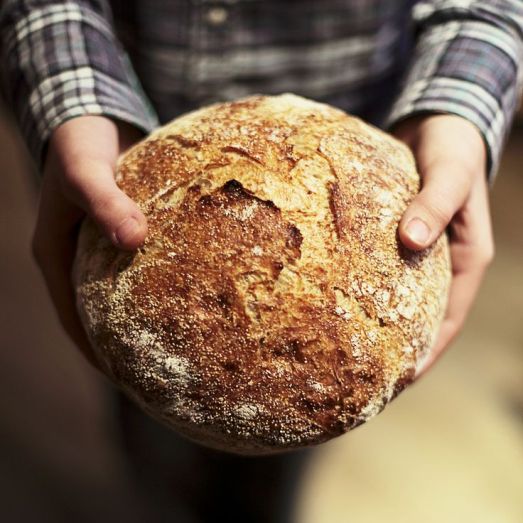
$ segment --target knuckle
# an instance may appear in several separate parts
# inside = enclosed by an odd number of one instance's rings
[[[483,238],[474,245],[471,245],[469,256],[470,256],[470,265],[475,267],[480,273],[484,272],[493,261],[495,254],[495,246],[491,234],[490,236]]]
[[[443,227],[447,225],[451,220],[455,212],[455,210],[449,202],[442,197],[434,198],[430,204],[426,205],[426,209],[431,219],[436,223]]]
[[[102,195],[92,202],[91,206],[92,212],[96,218],[100,218],[103,216],[112,216],[120,212],[122,207],[120,195],[111,191],[110,193]]]
[[[495,254],[495,247],[493,241],[489,241],[486,245],[482,247],[482,248],[478,254],[478,260],[481,266],[485,268],[489,266],[492,262],[494,258]]]
[[[448,320],[449,330],[449,343],[456,338],[461,331],[465,323],[466,317],[465,313]]]

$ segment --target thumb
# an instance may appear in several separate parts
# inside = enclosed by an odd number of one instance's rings
[[[102,160],[89,160],[81,162],[81,168],[74,171],[67,176],[71,199],[78,205],[95,221],[105,234],[117,247],[127,250],[134,250],[143,244],[147,231],[146,218],[135,202],[119,189],[114,179],[113,166],[109,163]]]
[[[466,168],[460,165],[441,159],[431,165],[422,173],[423,185],[421,190],[411,203],[405,212],[400,222],[399,229],[399,236],[402,243],[409,249],[420,250],[428,247],[442,234],[454,215],[463,205],[469,193],[471,180]]]

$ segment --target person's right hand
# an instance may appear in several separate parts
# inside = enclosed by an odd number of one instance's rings
[[[46,282],[47,287],[64,329],[92,364],[96,365],[89,344],[76,310],[75,297],[71,279],[71,272],[76,249],[77,236],[80,223],[85,214],[90,216],[115,246],[127,250],[134,250],[144,243],[147,230],[146,218],[135,203],[119,189],[115,182],[114,173],[117,159],[120,153],[142,137],[140,132],[129,125],[100,116],[82,116],[67,121],[58,127],[51,136],[44,168],[38,215],[32,244],[33,254]]]

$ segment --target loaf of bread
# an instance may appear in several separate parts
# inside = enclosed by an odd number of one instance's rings
[[[416,367],[428,355],[444,311],[450,277],[448,241],[442,236],[432,248],[418,254],[401,246],[396,231],[403,212],[419,189],[419,179],[410,150],[390,136],[337,109],[285,93],[279,97],[255,96],[234,102],[213,105],[179,117],[130,149],[118,162],[117,183],[138,204],[148,218],[149,230],[144,247],[133,253],[118,251],[88,219],[81,228],[74,273],[79,313],[101,366],[110,378],[151,415],[190,439],[212,447],[243,454],[263,454],[318,444],[343,433],[374,416],[413,379]]]

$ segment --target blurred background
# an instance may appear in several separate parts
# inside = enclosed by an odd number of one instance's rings
[[[428,376],[404,393],[379,416],[350,434],[317,448],[302,476],[294,516],[296,523],[409,523],[430,522],[523,523],[523,126],[520,119],[514,127],[498,178],[491,195],[497,254],[462,336]],[[132,520],[153,521],[154,496],[144,489],[126,461],[107,383],[91,370],[62,333],[29,250],[37,202],[37,189],[26,152],[7,114],[0,112],[0,220],[2,244],[0,263],[0,511],[3,522],[43,522]]]

